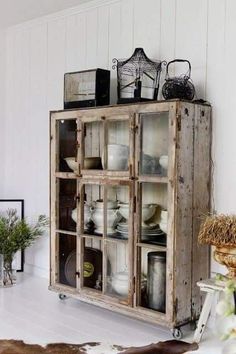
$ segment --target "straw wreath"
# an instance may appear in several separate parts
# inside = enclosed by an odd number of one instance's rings
[[[236,215],[230,215],[220,214],[218,215],[207,216],[205,220],[202,224],[200,228],[198,239],[199,243],[204,244],[210,244],[216,246],[236,246]]]

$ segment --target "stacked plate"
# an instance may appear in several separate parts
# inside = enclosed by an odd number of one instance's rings
[[[158,224],[152,224],[154,223],[150,224],[143,224],[142,226],[141,237],[141,241],[146,243],[150,243],[162,245],[166,243],[166,235],[160,228]],[[116,236],[123,239],[128,239],[129,232],[128,225],[127,223],[121,222],[119,223],[118,223],[116,228],[117,234]]]
[[[129,231],[129,226],[128,224],[124,222],[121,222],[117,224],[116,231],[118,232],[119,238],[126,239],[128,239]]]
[[[156,224],[156,225],[150,228],[145,227],[144,229],[142,226],[141,240],[142,242],[156,244],[161,245],[166,244],[166,234],[160,229],[158,224]]]

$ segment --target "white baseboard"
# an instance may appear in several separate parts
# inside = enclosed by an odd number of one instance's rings
[[[29,264],[25,264],[24,267],[24,272],[31,275],[47,279],[49,279],[49,270],[44,268],[40,268],[40,267]]]

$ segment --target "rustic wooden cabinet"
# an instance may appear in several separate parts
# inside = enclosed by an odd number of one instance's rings
[[[51,266],[50,289],[64,295],[72,296],[85,301],[148,321],[175,329],[175,336],[179,335],[178,328],[182,325],[198,318],[202,304],[202,298],[196,286],[196,281],[209,277],[209,251],[207,247],[198,245],[197,237],[201,216],[210,211],[210,186],[211,106],[176,100],[168,101],[51,112]]]

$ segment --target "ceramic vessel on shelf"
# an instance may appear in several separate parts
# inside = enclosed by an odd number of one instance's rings
[[[91,214],[90,207],[89,205],[85,203],[84,206],[84,224],[86,225],[91,219]],[[72,210],[72,212],[71,216],[73,220],[77,223],[77,208],[76,208]]]
[[[122,271],[124,272],[119,272],[115,274],[114,275],[112,278],[112,287],[115,292],[119,295],[124,297],[127,296],[128,296],[128,292],[129,276],[127,271]]]
[[[119,171],[124,171],[128,170],[128,169],[129,147],[127,145],[115,144],[108,144],[107,147],[107,168],[108,170]],[[102,155],[102,163],[103,169],[107,169],[106,168],[104,160],[104,152]]]
[[[87,157],[85,158],[84,159],[84,169],[97,169],[101,168],[101,158],[99,157]]]
[[[160,228],[163,232],[167,233],[167,229],[168,215],[168,211],[164,210],[162,210],[161,213],[161,219],[159,224]]]
[[[159,172],[159,167],[158,158],[147,154],[142,154],[142,173],[145,174],[155,174]]]
[[[97,209],[103,209],[104,207],[104,201],[101,199],[97,199],[99,200],[94,201],[92,204],[93,207]],[[113,200],[107,200],[107,209],[114,209],[118,207],[118,202]]]
[[[94,207],[91,208],[91,218],[95,225],[96,233],[101,234],[103,234],[104,228],[104,203],[102,200],[99,200],[93,203]],[[107,234],[112,234],[115,232],[115,228],[117,224],[120,220],[120,216],[118,213],[117,202],[108,200],[107,203]]]
[[[124,219],[127,220],[129,219],[129,203],[119,202],[118,204],[119,208],[119,212]]]
[[[66,162],[69,168],[73,171],[75,172],[73,173],[78,173],[78,162],[77,162],[75,157],[67,157],[63,159],[66,161]]]
[[[162,155],[159,160],[159,163],[164,170],[167,170],[168,168],[168,156],[166,155]]]
[[[157,206],[157,204],[142,204],[142,222],[144,223],[150,219],[152,218],[155,213]]]

